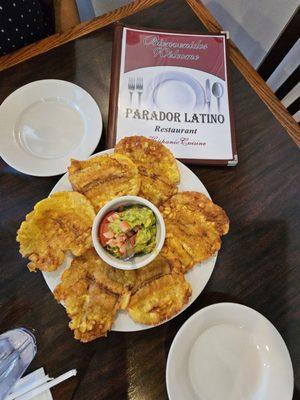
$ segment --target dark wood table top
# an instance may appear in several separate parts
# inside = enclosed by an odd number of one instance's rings
[[[300,353],[299,232],[300,217],[299,206],[299,155],[296,145],[237,69],[231,65],[234,111],[239,159],[237,167],[190,167],[206,187],[214,200],[226,210],[231,220],[230,232],[224,239],[214,272],[205,289],[192,306],[170,322],[146,331],[127,333],[111,332],[107,338],[84,344],[75,341],[67,325],[68,320],[63,307],[57,304],[47,287],[41,273],[29,273],[26,267],[26,260],[21,258],[15,238],[20,223],[36,202],[47,196],[59,177],[45,178],[30,177],[16,171],[1,160],[0,190],[1,200],[0,331],[22,326],[34,329],[38,345],[38,353],[29,370],[43,366],[49,375],[56,376],[72,368],[78,369],[78,375],[53,389],[54,400],[112,400],[116,399],[147,400],[167,399],[165,372],[167,356],[173,338],[185,320],[198,310],[210,304],[221,302],[236,302],[252,307],[268,318],[280,332],[290,351],[295,373],[295,388],[294,399],[299,398],[300,384]],[[0,72],[0,102],[20,86],[35,80],[53,78],[74,82],[89,92],[99,105],[104,119],[104,135],[107,123],[113,29],[109,26]],[[126,18],[124,22],[139,26],[196,31],[204,30],[196,16],[183,0],[168,0]],[[96,151],[104,149],[102,139]]]

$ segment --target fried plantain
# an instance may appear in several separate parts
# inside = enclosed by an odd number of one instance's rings
[[[91,202],[97,211],[107,202],[118,196],[129,195],[137,195],[140,189],[141,183],[141,178],[136,165],[132,162],[130,158],[120,154],[113,154],[111,155],[106,155],[93,157],[85,161],[71,160],[71,164],[68,169],[69,173],[69,179],[72,185],[73,189],[85,195]]]
[[[136,276],[136,270],[123,270],[115,268],[109,265],[102,260],[97,253],[94,248],[92,248],[82,255],[77,261],[77,262],[89,264],[94,270],[95,279],[105,287],[114,290],[114,286],[118,288],[122,288],[127,291],[129,291],[135,286],[137,277]]]
[[[55,289],[54,294],[57,301],[63,301],[68,315],[71,320],[69,324],[70,328],[74,331],[74,337],[82,342],[87,342],[106,335],[111,328],[115,317],[118,310],[127,306],[130,295],[130,288],[134,285],[135,279],[135,271],[127,271],[117,270],[103,262],[96,253],[94,249],[89,249],[85,254],[73,260],[70,267],[63,273],[60,284]]]
[[[152,262],[144,267],[140,268],[136,270],[136,279],[135,284],[131,292],[134,293],[143,286],[147,284],[156,279],[160,278],[161,276],[170,274],[174,270],[179,270],[181,265],[176,259],[173,260],[164,258],[160,253]]]
[[[28,265],[29,270],[33,271],[37,269],[44,271],[55,271],[64,260],[65,252],[69,250],[76,256],[83,254],[92,244],[91,233],[91,229],[95,213],[91,203],[82,194],[75,192],[58,192],[36,204],[33,211],[28,214],[22,223],[17,233],[17,240],[20,244],[20,252],[23,257],[28,257],[31,262]]]
[[[142,176],[142,180],[139,195],[149,200],[157,206],[161,204],[177,192],[177,186],[180,180],[180,176],[176,161],[173,155],[167,147],[160,143],[142,136],[130,136],[132,137],[127,137],[118,142],[115,148],[115,153],[119,154],[123,154],[131,158],[131,159],[138,167],[139,172]]]
[[[183,192],[175,195],[168,201],[162,205],[160,209],[165,220],[166,228],[166,239],[161,254],[167,258],[173,259],[176,258],[181,262],[181,271],[186,272],[196,264],[208,258],[221,248],[221,236],[226,234],[229,229],[229,220],[224,210],[215,204],[202,193],[194,192]]]
[[[191,289],[189,284],[185,279],[183,274],[173,273],[163,275],[143,285],[132,295],[127,309],[132,319],[139,323],[149,325],[156,325],[172,317],[178,313],[188,301],[188,300],[191,295]]]

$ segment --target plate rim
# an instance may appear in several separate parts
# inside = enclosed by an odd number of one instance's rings
[[[99,118],[100,125],[99,126],[99,133],[96,140],[94,145],[90,148],[88,153],[86,157],[88,157],[94,152],[98,145],[101,139],[103,131],[103,120],[101,111],[99,106],[93,96],[86,90],[80,86],[72,82],[60,79],[53,79],[42,79],[29,82],[16,89],[5,98],[0,105],[0,114],[1,116],[2,107],[5,107],[10,100],[24,90],[28,90],[28,87],[35,86],[49,82],[67,86],[72,87],[84,94],[97,108],[97,113],[96,118]],[[10,161],[6,156],[6,154],[2,151],[0,151],[0,155],[3,160],[11,167],[20,172],[30,176],[39,177],[48,177],[57,176],[68,172],[64,169],[58,169],[57,172],[45,173],[33,172],[29,169],[21,167],[17,167],[15,163]],[[55,160],[57,159],[52,159],[52,162],[55,166]],[[17,115],[20,114],[19,110]]]
[[[288,366],[287,366],[291,381],[290,397],[281,400],[292,400],[294,389],[294,375],[293,366],[290,354],[287,346],[281,334],[268,318],[256,310],[250,307],[240,303],[230,302],[221,302],[219,303],[214,303],[205,307],[204,307],[197,311],[188,318],[177,331],[174,337],[168,353],[166,365],[165,375],[166,387],[169,400],[178,400],[177,398],[171,397],[170,386],[171,388],[170,375],[171,364],[175,349],[180,343],[180,339],[183,334],[184,330],[198,318],[204,313],[213,309],[217,308],[230,307],[227,311],[231,312],[234,308],[242,310],[252,314],[265,323],[266,327],[271,330],[280,341],[281,346],[285,353],[286,353]]]

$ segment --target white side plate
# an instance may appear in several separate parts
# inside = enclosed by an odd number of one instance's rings
[[[88,157],[95,149],[101,137],[102,129],[102,119],[100,111],[95,101],[85,90],[70,82],[50,79],[32,82],[18,89],[5,99],[0,108],[0,119],[1,123],[0,138],[0,153],[3,159],[10,165],[21,172],[35,176],[52,176],[66,172],[71,158],[83,159]]]
[[[233,303],[220,303],[204,308],[196,313],[186,321],[177,333],[170,349],[167,362],[166,377],[169,400],[180,400],[184,399],[195,400],[203,399],[220,400],[291,400],[293,393],[293,370],[291,360],[284,341],[273,325],[263,315],[248,307]]]

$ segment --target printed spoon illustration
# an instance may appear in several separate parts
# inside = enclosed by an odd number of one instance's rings
[[[210,114],[211,97],[211,96],[210,80],[206,78],[205,92],[205,98],[208,109],[208,114]]]
[[[222,84],[218,82],[215,82],[212,87],[212,94],[216,97],[217,101],[218,113],[220,113],[220,99],[223,95],[224,91]]]

